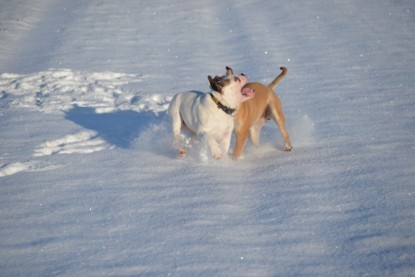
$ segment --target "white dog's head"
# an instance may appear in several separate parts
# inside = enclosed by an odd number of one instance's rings
[[[211,88],[215,91],[219,92],[227,103],[236,107],[240,105],[243,102],[255,96],[255,92],[252,88],[246,87],[248,80],[247,76],[243,74],[239,75],[234,75],[232,69],[226,66],[227,70],[227,74],[221,77],[217,76],[213,79],[210,75],[208,78]]]

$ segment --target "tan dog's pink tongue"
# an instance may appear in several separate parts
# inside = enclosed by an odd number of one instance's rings
[[[241,91],[242,93],[242,95],[246,96],[250,96],[254,94],[255,92],[255,90],[251,88],[247,87],[243,87]]]

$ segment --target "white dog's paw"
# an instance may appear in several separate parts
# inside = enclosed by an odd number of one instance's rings
[[[180,148],[178,151],[178,157],[180,158],[184,158],[185,157],[187,152],[186,151],[184,148]]]
[[[221,159],[223,154],[222,153],[221,151],[217,151],[213,153],[212,154],[213,158],[217,160]]]

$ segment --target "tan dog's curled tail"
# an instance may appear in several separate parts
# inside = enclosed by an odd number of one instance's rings
[[[281,74],[276,77],[268,86],[268,88],[273,89],[271,90],[275,90],[275,88],[279,82],[287,73],[287,69],[284,67],[280,67],[281,71],[282,70]]]

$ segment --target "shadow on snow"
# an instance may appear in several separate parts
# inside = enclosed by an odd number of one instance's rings
[[[82,107],[75,105],[73,108],[65,113],[65,118],[87,129],[95,131],[98,135],[109,143],[118,147],[125,148],[129,148],[131,144],[148,126],[161,120],[162,116],[158,116],[152,112],[119,111],[117,111],[110,113],[96,113],[94,108],[86,107]]]

